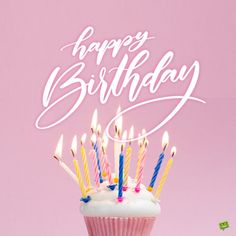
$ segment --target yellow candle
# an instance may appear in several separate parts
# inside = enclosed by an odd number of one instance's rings
[[[173,164],[173,158],[176,153],[176,149],[174,146],[171,151],[171,157],[168,161],[163,173],[162,177],[161,178],[155,194],[155,197],[159,199],[160,199],[160,196],[162,189],[167,177],[171,167]]]
[[[143,155],[142,155],[145,149],[144,150],[143,140],[139,139],[138,142],[140,149],[139,147],[138,156],[137,166],[136,168],[135,181],[137,181],[138,176],[140,168],[140,166],[142,158]],[[139,135],[140,137],[140,134]]]
[[[80,149],[81,153],[82,159],[84,170],[84,174],[87,187],[87,189],[89,189],[91,185],[90,176],[88,165],[86,151],[84,145],[86,137],[86,133],[85,135],[84,133],[81,139],[81,151]]]
[[[127,186],[128,184],[128,176],[130,164],[131,159],[132,149],[130,145],[127,147],[125,158],[124,171],[124,186]]]
[[[129,141],[129,146],[127,148],[125,157],[124,170],[124,187],[127,187],[128,183],[128,178],[130,165],[132,150],[131,145],[131,141]],[[132,125],[129,132],[129,140],[133,139],[134,133],[134,128]]]
[[[84,199],[87,196],[86,189],[84,185],[84,184],[81,173],[78,161],[77,160],[75,157],[77,153],[77,138],[78,137],[74,136],[71,147],[71,151],[73,156],[73,163],[75,168],[77,179],[78,177],[78,181],[82,196]]]
[[[73,162],[75,169],[78,180],[78,181],[80,188],[83,199],[84,198],[87,196],[86,189],[83,182],[82,176],[80,170],[79,164],[77,160],[76,160],[74,157]]]

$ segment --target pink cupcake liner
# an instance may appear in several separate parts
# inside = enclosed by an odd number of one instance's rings
[[[88,233],[89,236],[149,236],[150,234],[155,221],[155,217],[132,217],[128,218],[108,217],[84,217],[85,222],[87,227]]]

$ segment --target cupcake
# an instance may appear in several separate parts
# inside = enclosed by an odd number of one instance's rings
[[[84,218],[87,228],[89,236],[149,236],[156,218],[160,213],[160,205],[151,192],[147,191],[144,185],[140,185],[140,193],[135,192],[135,182],[129,178],[129,188],[123,192],[123,201],[121,202],[117,201],[117,197],[118,191],[116,187],[113,191],[107,187],[108,183],[107,181],[103,182],[99,188],[90,190],[88,194],[92,199],[86,203],[82,202],[81,205],[80,210]]]

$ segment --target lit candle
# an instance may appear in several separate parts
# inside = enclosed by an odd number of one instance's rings
[[[141,159],[140,163],[138,176],[137,179],[137,183],[135,188],[135,192],[140,192],[140,186],[143,176],[143,171],[146,158],[146,154],[148,142],[148,141],[145,137],[145,142],[143,146],[144,146],[144,147],[143,151],[141,155]]]
[[[92,146],[93,147],[91,151],[90,150],[90,155],[92,159],[94,170],[95,178],[95,182],[97,189],[100,185],[99,176],[99,171],[97,163],[96,153],[94,149],[94,145],[96,142],[96,137],[95,133],[93,133],[91,138]]]
[[[114,141],[114,150],[115,166],[115,175],[114,182],[117,183],[118,183],[119,166],[119,159],[121,147],[121,142],[117,141]],[[123,120],[122,116],[120,116],[116,119],[115,124],[115,134],[114,138],[116,139],[120,139],[121,138],[122,130],[122,124]],[[121,110],[120,106],[119,106],[117,111],[117,115],[119,114]]]
[[[107,163],[108,161],[106,152],[106,148],[108,144],[108,139],[105,133],[103,135],[101,147],[101,155],[102,169],[103,173],[102,171],[102,176],[105,177],[107,176]]]
[[[96,108],[93,113],[91,124],[91,129],[92,133],[95,133],[97,128],[98,113]]]
[[[76,158],[77,152],[77,139],[76,135],[75,135],[72,141],[71,147],[71,151],[73,158],[73,162],[77,177],[78,181],[82,196],[82,198],[86,198],[87,195],[85,186],[84,185],[84,184],[81,173],[80,169],[79,164]]]
[[[175,156],[176,152],[176,147],[172,147],[171,152],[171,158],[169,159],[165,168],[162,176],[159,183],[158,187],[156,191],[155,197],[159,199],[160,199],[160,195],[164,184],[166,180],[168,174],[173,163],[173,157]]]
[[[63,161],[62,156],[63,140],[63,135],[61,135],[57,145],[56,148],[55,152],[53,157],[57,160],[59,164],[68,175],[78,184],[78,180],[77,177],[72,171]]]
[[[99,148],[97,142],[97,138],[96,141],[94,144],[93,148],[94,148],[97,160],[97,164],[99,172],[99,180],[101,184],[103,181],[101,170],[100,161],[99,152]],[[98,113],[96,108],[95,110],[92,117],[91,125],[91,129],[92,133],[96,135],[97,123],[98,117]]]
[[[167,131],[165,131],[163,135],[162,142],[162,148],[163,150],[159,157],[159,159],[154,170],[154,171],[150,184],[147,189],[147,190],[151,192],[153,189],[157,176],[161,166],[163,160],[165,156],[165,154],[164,153],[168,145],[169,141],[169,136]]]
[[[124,161],[124,152],[125,142],[122,142],[121,146],[121,150],[119,158],[119,173],[118,190],[118,202],[122,202],[123,200],[123,169],[124,165],[123,167]],[[124,131],[122,138],[123,141],[125,141],[127,137],[127,131]]]
[[[103,170],[105,170],[104,176],[107,176],[108,181],[109,185],[106,187],[109,188],[110,190],[114,190],[117,184],[114,184],[113,181],[111,170],[110,164],[106,153],[106,149],[108,144],[108,139],[105,133],[103,135],[102,149],[103,159],[102,157],[103,163]]]
[[[131,145],[131,141],[129,141],[129,144],[126,150],[125,160],[124,165],[124,183],[123,190],[126,191],[128,187],[128,178],[130,165],[131,159],[132,149]],[[133,125],[130,129],[129,134],[129,140],[133,139],[134,133],[134,128]]]
[[[87,189],[88,191],[91,187],[90,173],[89,172],[88,164],[86,152],[84,145],[86,138],[86,133],[84,133],[81,138],[81,151],[80,149],[81,153],[82,159],[84,170],[84,174],[87,187]]]
[[[139,147],[138,156],[137,166],[136,169],[135,180],[137,183],[137,180],[140,168],[141,161],[143,153],[145,148],[143,144],[144,144],[144,139],[140,139],[140,136],[142,135],[138,134],[139,137],[138,142]]]

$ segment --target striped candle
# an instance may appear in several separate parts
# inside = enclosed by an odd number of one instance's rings
[[[143,176],[143,171],[146,158],[147,145],[148,143],[146,139],[144,146],[144,148],[141,154],[141,158],[140,163],[138,175],[135,189],[135,192],[140,192],[140,186]]]
[[[131,141],[129,141],[129,145],[126,150],[125,160],[124,169],[124,183],[123,190],[126,191],[128,187],[128,181],[129,171],[131,159],[132,149],[131,145]],[[129,140],[133,139],[134,133],[134,126],[131,126],[129,133]]]
[[[82,198],[86,198],[87,197],[86,188],[85,188],[81,173],[80,169],[79,164],[76,158],[77,152],[77,136],[75,135],[72,141],[71,147],[71,151],[73,158],[73,162],[75,169],[78,180],[79,186],[81,191],[82,197]]]
[[[144,140],[140,139],[138,141],[139,146],[138,157],[137,165],[136,169],[135,180],[137,183],[137,180],[139,172],[141,160],[142,156],[141,156],[143,152],[144,147],[143,145],[143,141]],[[140,134],[139,135],[140,137]]]
[[[99,150],[97,142],[94,144],[94,149],[96,154],[97,164],[98,169],[99,173],[99,179],[100,183],[103,183],[103,180],[101,170],[100,161],[99,154]]]
[[[162,177],[161,178],[155,194],[155,197],[159,199],[160,199],[160,195],[164,184],[166,180],[168,174],[173,163],[173,157],[175,156],[176,152],[176,147],[172,147],[171,153],[171,157],[168,161],[163,173]]]
[[[105,133],[103,135],[101,146],[101,154],[102,170],[102,176],[105,177],[107,176],[107,163],[108,161],[106,153],[106,148],[108,144],[108,139]]]
[[[124,185],[123,190],[126,191],[128,187],[128,176],[129,170],[131,159],[132,149],[130,145],[127,147],[125,159],[124,170]]]
[[[99,172],[98,168],[97,163],[96,153],[94,149],[90,151],[90,155],[92,159],[94,170],[95,178],[95,182],[97,189],[100,185],[99,176]]]
[[[109,183],[109,185],[112,185],[113,184],[113,180],[111,172],[110,164],[108,160],[106,162],[106,171]]]
[[[157,163],[154,169],[154,172],[149,185],[147,189],[147,190],[151,192],[152,191],[158,174],[162,163],[165,156],[165,154],[164,153],[168,145],[169,141],[169,137],[167,132],[165,131],[163,135],[162,141],[162,145],[163,151],[159,156],[158,162]]]
[[[80,148],[81,154],[84,170],[84,174],[87,187],[87,189],[90,189],[91,185],[90,176],[88,165],[87,157],[86,152],[84,145],[86,138],[86,134],[83,134],[81,138],[81,150]]]
[[[118,190],[118,202],[122,202],[123,200],[123,178],[124,162],[124,149],[125,143],[123,142],[121,145],[121,152],[119,158],[119,173]],[[127,131],[124,131],[122,138],[122,140],[125,141],[127,136]]]
[[[119,175],[118,190],[118,200],[120,203],[123,199],[123,169],[124,157],[123,150],[122,150],[119,157]]]
[[[95,181],[96,187],[99,187],[100,185],[99,170],[98,165],[96,152],[94,148],[96,141],[96,136],[93,132],[92,138],[91,136],[91,140],[93,148],[90,152],[90,155],[92,159],[94,170],[95,177]]]

